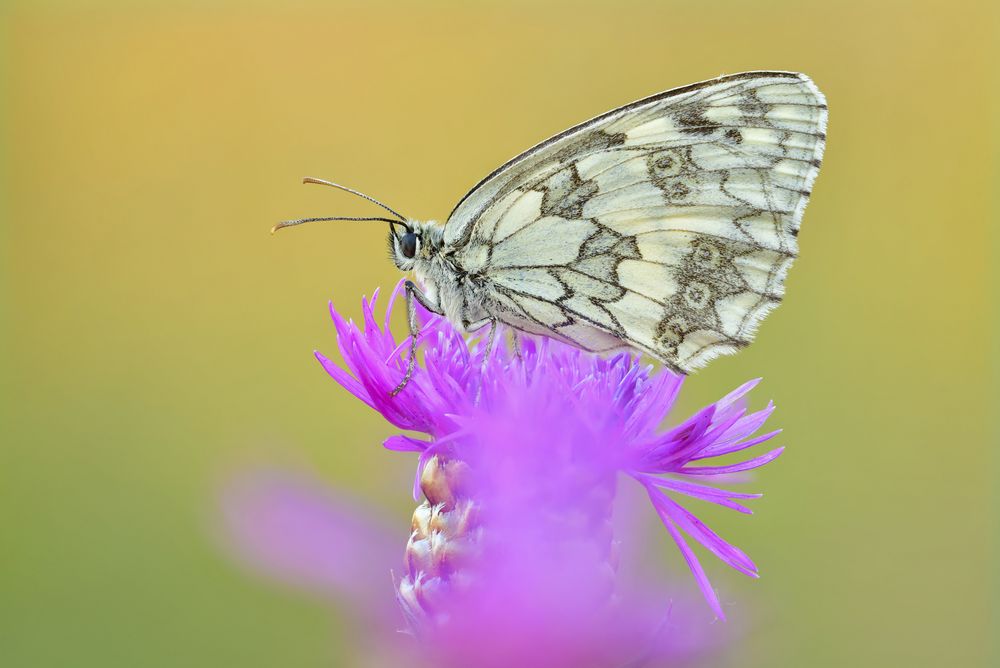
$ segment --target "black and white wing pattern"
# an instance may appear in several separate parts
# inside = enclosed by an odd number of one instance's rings
[[[559,338],[587,350],[606,351],[628,347],[644,351],[678,372],[689,373],[718,355],[734,352],[750,343],[760,321],[782,298],[786,273],[797,252],[796,236],[824,151],[827,110],[824,97],[806,75],[786,72],[746,72],[686,86],[631,103],[563,132],[516,157],[487,177],[463,198],[447,220],[444,241],[465,273],[482,283],[494,317],[517,328]]]

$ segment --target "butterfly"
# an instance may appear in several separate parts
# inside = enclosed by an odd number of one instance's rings
[[[751,343],[760,322],[782,299],[786,274],[798,252],[797,233],[824,153],[828,112],[824,96],[806,75],[791,72],[765,71],[734,74],[677,88],[622,106],[555,135],[506,162],[472,188],[457,204],[445,223],[412,220],[363,193],[320,179],[305,179],[345,190],[383,207],[392,217],[307,218],[279,223],[274,229],[320,220],[374,220],[388,223],[390,253],[399,270],[414,273],[417,280],[404,283],[411,340],[407,372],[393,394],[402,390],[414,373],[418,330],[415,302],[468,332],[490,325],[487,350],[491,349],[498,323],[522,332],[550,337],[597,354],[632,348],[647,354],[677,373],[688,374],[720,355],[736,352]]]

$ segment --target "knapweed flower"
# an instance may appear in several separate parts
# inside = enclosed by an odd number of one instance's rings
[[[686,562],[715,616],[725,617],[719,599],[689,541],[693,540],[737,571],[756,578],[757,568],[749,557],[699,520],[682,502],[693,498],[749,514],[745,501],[760,496],[721,488],[739,473],[763,466],[781,454],[781,448],[734,462],[713,465],[705,460],[743,452],[774,437],[776,430],[755,437],[774,407],[748,413],[743,399],[758,381],[750,381],[672,428],[660,430],[682,387],[684,377],[642,365],[637,355],[621,354],[604,359],[550,339],[523,338],[518,350],[497,344],[487,357],[482,340],[470,344],[443,319],[421,310],[419,345],[424,360],[401,393],[392,395],[405,371],[409,339],[398,341],[389,328],[389,316],[400,289],[397,285],[382,319],[375,316],[376,296],[363,302],[363,323],[359,326],[331,308],[344,369],[318,352],[316,357],[334,380],[401,430],[424,435],[398,434],[384,441],[386,449],[419,453],[414,495],[425,499],[414,514],[397,596],[413,632],[443,652],[436,665],[621,666],[629,650],[652,645],[657,625],[638,623],[615,590],[619,548],[611,528],[612,507],[620,477],[629,477],[642,487]]]

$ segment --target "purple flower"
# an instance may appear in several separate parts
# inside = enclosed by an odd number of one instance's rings
[[[413,494],[425,499],[415,512],[396,593],[400,606],[430,665],[554,667],[640,665],[653,658],[681,658],[706,648],[708,636],[694,609],[645,578],[638,593],[626,593],[629,573],[618,573],[624,546],[612,510],[622,476],[637,481],[682,554],[715,616],[724,618],[719,600],[689,542],[693,540],[738,571],[756,578],[757,568],[747,555],[714,532],[680,502],[690,497],[749,514],[745,501],[759,496],[718,487],[778,457],[781,448],[722,466],[704,460],[742,452],[771,438],[777,431],[756,436],[774,407],[747,413],[744,396],[758,383],[752,380],[669,430],[659,428],[683,385],[683,377],[640,364],[638,356],[625,353],[603,359],[550,339],[522,338],[519,355],[499,343],[485,360],[482,340],[469,344],[446,320],[420,310],[422,362],[401,394],[391,396],[405,371],[409,339],[396,341],[388,320],[401,286],[396,287],[381,321],[375,315],[376,296],[363,302],[363,325],[347,321],[331,308],[344,369],[317,352],[322,367],[342,386],[401,430],[425,435],[396,434],[384,442],[386,449],[419,453]],[[284,579],[299,582],[312,578],[319,586],[351,593],[359,562],[346,551],[366,549],[350,513],[312,507],[269,491],[230,505],[230,532],[262,571],[284,571]],[[310,526],[309,537],[298,536],[293,526]],[[274,555],[267,545],[289,546]],[[267,503],[248,502],[263,495]]]
[[[472,469],[495,480],[478,482],[495,488],[504,461],[518,470],[519,480],[503,486],[502,503],[511,493],[523,500],[532,496],[522,486],[526,483],[552,487],[566,494],[620,472],[642,485],[716,615],[725,616],[702,566],[684,536],[694,540],[735,570],[756,578],[758,569],[746,554],[723,539],[677,501],[685,496],[751,514],[744,501],[761,496],[716,487],[714,483],[730,481],[733,474],[761,467],[781,455],[782,447],[735,463],[706,465],[704,460],[745,451],[772,438],[778,430],[755,436],[773,410],[773,405],[748,414],[744,399],[760,380],[751,381],[662,434],[657,428],[671,409],[685,377],[640,364],[638,356],[623,353],[606,360],[549,339],[524,340],[520,357],[499,345],[484,362],[482,341],[470,348],[460,334],[445,320],[424,311],[419,344],[425,359],[406,388],[395,398],[390,394],[404,374],[409,339],[397,342],[389,327],[389,315],[401,288],[396,286],[380,327],[374,311],[376,296],[363,302],[363,328],[345,319],[331,306],[339,348],[348,371],[316,352],[325,370],[342,386],[400,428],[427,434],[429,441],[398,434],[383,443],[390,450],[420,452],[415,499],[423,466],[437,453],[469,463]],[[567,462],[572,462],[579,470],[567,475]],[[523,474],[528,464],[538,470]]]

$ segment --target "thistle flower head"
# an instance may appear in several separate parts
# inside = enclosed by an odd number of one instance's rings
[[[376,296],[362,303],[363,323],[348,322],[330,306],[346,370],[317,352],[320,363],[339,384],[401,429],[423,433],[427,439],[398,434],[384,441],[388,449],[420,453],[414,493],[429,492],[430,505],[445,508],[467,498],[476,507],[474,526],[497,537],[504,547],[495,553],[509,566],[520,548],[538,561],[544,553],[570,564],[575,558],[565,546],[590,542],[591,551],[607,563],[611,536],[603,537],[619,473],[640,484],[689,567],[703,595],[717,616],[724,618],[719,599],[689,541],[694,541],[737,571],[756,578],[757,568],[746,554],[720,537],[680,502],[695,498],[748,514],[745,501],[760,496],[719,487],[738,473],[758,468],[780,456],[781,448],[721,465],[706,460],[742,452],[774,437],[776,430],[756,436],[774,407],[748,413],[744,399],[758,381],[750,381],[666,431],[659,429],[683,386],[684,376],[642,365],[638,356],[625,353],[604,359],[551,339],[524,339],[519,354],[503,345],[495,346],[487,358],[482,339],[472,346],[444,319],[420,310],[422,325],[418,343],[424,358],[407,387],[395,397],[390,394],[404,374],[409,340],[397,341],[389,327],[389,315],[400,290],[398,285],[381,320],[375,313]],[[454,469],[451,479],[424,475],[429,462]],[[517,567],[536,571],[530,558]]]
[[[770,439],[777,431],[757,436],[774,407],[748,413],[744,399],[758,381],[751,381],[669,429],[660,428],[683,386],[683,377],[647,366],[631,353],[603,359],[551,339],[524,339],[517,353],[501,344],[488,353],[482,339],[470,344],[445,320],[420,309],[422,362],[401,394],[391,395],[405,373],[409,339],[396,340],[388,320],[401,285],[393,293],[383,316],[376,316],[376,297],[362,302],[362,323],[349,322],[330,306],[344,367],[317,353],[322,365],[338,383],[402,431],[383,442],[388,449],[419,454],[413,494],[424,499],[414,513],[401,572],[392,566],[392,536],[369,516],[318,491],[314,483],[272,476],[251,476],[232,488],[226,499],[227,532],[245,563],[273,577],[348,601],[368,628],[391,627],[392,631],[370,641],[369,656],[382,655],[389,664],[447,667],[601,668],[648,665],[649,660],[686,660],[718,643],[719,633],[697,619],[704,606],[694,606],[643,577],[638,592],[628,590],[629,573],[620,572],[621,527],[611,519],[621,483],[638,484],[681,553],[715,617],[723,618],[721,603],[692,547],[692,541],[740,572],[755,577],[758,570],[749,557],[699,520],[682,502],[695,498],[748,514],[747,501],[758,496],[720,486],[778,457],[781,448],[747,457],[743,452]],[[418,653],[398,642],[397,626],[377,603],[387,568],[397,574],[397,600],[412,633],[420,640]],[[725,465],[709,461],[728,454]]]

